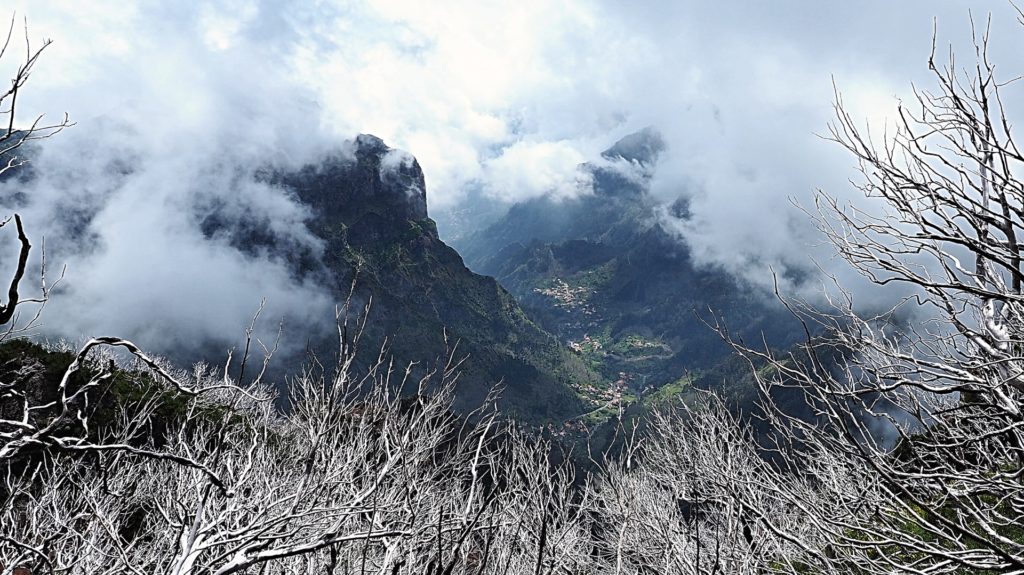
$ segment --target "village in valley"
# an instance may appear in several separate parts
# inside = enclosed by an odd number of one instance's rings
[[[583,333],[564,342],[572,352],[580,355],[608,378],[606,386],[597,386],[587,383],[576,383],[571,386],[591,409],[578,417],[558,423],[550,423],[545,427],[553,436],[564,438],[583,436],[593,424],[613,418],[621,418],[628,406],[653,390],[653,386],[647,384],[647,376],[640,374],[650,360],[671,357],[672,347],[658,339],[635,334],[613,337],[608,327],[602,325],[601,303],[598,297],[600,282],[586,281],[594,279],[591,272],[585,272],[584,281],[576,282],[558,277],[549,280],[546,286],[533,288],[534,293],[551,299],[554,307],[562,311],[563,333]]]

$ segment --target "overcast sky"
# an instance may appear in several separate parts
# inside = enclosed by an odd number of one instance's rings
[[[33,82],[32,111],[68,111],[84,125],[98,115],[121,115],[127,106],[138,109],[154,130],[223,129],[228,122],[292,125],[297,115],[312,115],[300,129],[318,126],[326,135],[341,138],[368,131],[418,156],[427,174],[431,205],[441,210],[459,201],[469,184],[479,184],[493,196],[507,200],[542,193],[572,180],[573,169],[622,135],[649,124],[656,124],[696,171],[720,161],[749,172],[777,171],[813,187],[825,180],[804,155],[819,145],[812,138],[830,116],[832,76],[855,109],[884,116],[913,80],[923,79],[934,17],[943,43],[966,38],[969,5],[980,20],[992,9],[997,17],[996,41],[1013,57],[1020,36],[1008,2],[873,1],[850,3],[802,1],[744,2],[460,2],[374,1],[359,3],[316,1],[127,2],[17,1],[4,3],[29,20],[31,37],[55,39]]]
[[[623,135],[652,124],[662,131],[669,148],[658,168],[653,190],[662,198],[690,195],[695,219],[680,231],[702,261],[744,274],[763,274],[768,264],[806,256],[812,242],[787,198],[806,201],[816,188],[846,195],[854,164],[834,146],[816,138],[831,117],[833,79],[853,112],[881,126],[913,83],[929,85],[926,65],[935,18],[941,50],[951,42],[967,57],[970,6],[979,22],[993,12],[994,58],[1007,77],[1023,72],[1024,34],[1009,3],[954,1],[593,2],[379,1],[366,2],[229,0],[206,2],[8,0],[3,7],[27,19],[31,40],[53,39],[19,104],[21,121],[36,113],[69,113],[78,126],[57,138],[40,164],[51,176],[36,187],[27,218],[34,232],[60,238],[63,209],[73,206],[98,214],[90,245],[69,262],[67,284],[75,295],[54,306],[78,319],[65,329],[73,337],[114,329],[156,340],[161,326],[190,321],[210,336],[242,322],[263,295],[280,302],[299,292],[307,306],[277,312],[308,316],[332,307],[315,286],[294,285],[277,261],[248,259],[202,240],[185,215],[198,195],[216,192],[254,212],[273,214],[284,230],[305,218],[302,209],[252,182],[232,181],[225,166],[250,166],[269,158],[285,163],[303,162],[359,133],[371,133],[417,156],[426,174],[429,209],[437,215],[457,207],[472,193],[502,204],[546,193],[576,194],[576,168]],[[136,173],[124,181],[108,167],[114,154],[136,158]],[[208,301],[216,311],[184,312],[161,301]],[[83,313],[83,298],[96,304]]]

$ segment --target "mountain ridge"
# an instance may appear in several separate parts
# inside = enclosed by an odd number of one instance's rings
[[[496,277],[547,330],[558,335],[576,354],[613,381],[624,381],[637,397],[667,385],[700,380],[694,374],[711,373],[732,354],[730,348],[709,325],[721,320],[740,338],[757,341],[762,335],[773,345],[786,346],[792,337],[791,320],[780,306],[727,273],[695,262],[686,243],[665,227],[664,218],[689,218],[685,196],[666,206],[650,195],[650,182],[666,144],[655,129],[649,127],[621,139],[602,153],[599,162],[580,166],[591,176],[592,188],[574,198],[537,197],[512,205],[500,220],[455,243],[473,270]]]

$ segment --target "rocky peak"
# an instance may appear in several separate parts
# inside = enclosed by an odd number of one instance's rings
[[[664,140],[660,133],[654,127],[647,127],[639,131],[628,135],[622,138],[602,153],[603,157],[610,160],[622,159],[631,162],[637,162],[644,165],[649,166],[656,162],[660,154],[666,147]]]
[[[354,141],[355,164],[350,168],[352,173],[360,179],[358,183],[366,184],[359,190],[364,195],[378,196],[369,200],[379,200],[398,210],[396,215],[407,220],[418,221],[427,218],[426,190],[423,172],[416,158],[407,152],[387,146],[382,139],[370,134],[359,134]]]
[[[380,156],[392,149],[380,138],[371,134],[360,134],[355,137],[354,142],[355,150],[357,155],[373,155]]]
[[[362,133],[342,150],[327,157],[319,163],[307,165],[296,171],[277,175],[275,180],[293,190],[299,199],[311,207],[316,219],[328,227],[357,225],[361,222],[389,222],[400,225],[407,221],[417,222],[428,218],[423,171],[415,158],[406,152],[388,147],[379,137]]]

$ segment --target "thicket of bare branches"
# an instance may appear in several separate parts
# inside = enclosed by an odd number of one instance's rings
[[[712,395],[680,417],[659,416],[651,440],[637,443],[623,461],[603,462],[602,473],[577,479],[570,464],[550,461],[551,446],[499,419],[490,404],[468,419],[451,412],[454,363],[418,381],[419,394],[399,397],[407,371],[394,372],[384,353],[366,373],[354,375],[350,358],[331,370],[311,369],[291,382],[288,411],[276,410],[269,390],[259,380],[244,387],[200,367],[191,374],[170,372],[142,358],[115,371],[109,368],[110,354],[91,355],[67,369],[115,375],[139,392],[116,404],[116,416],[94,424],[94,435],[78,427],[79,438],[41,445],[34,458],[10,449],[1,462],[0,565],[6,574],[23,567],[34,573],[431,573],[754,573],[775,565],[792,565],[804,550],[764,526],[768,517],[789,533],[805,524],[798,510],[784,507],[773,495],[776,483],[791,480],[759,458],[755,444]],[[81,397],[104,390],[100,383]]]
[[[395,373],[383,356],[362,376],[352,375],[350,359],[331,370],[310,370],[291,382],[288,412],[276,410],[269,390],[258,381],[243,388],[200,369],[191,375],[167,373],[156,363],[135,362],[131,385],[147,391],[141,398],[119,404],[116,418],[106,423],[100,438],[80,444],[57,437],[35,458],[20,457],[8,441],[2,462],[4,503],[0,507],[0,566],[5,574],[20,566],[36,573],[252,573],[256,572],[417,573],[535,573],[538,565],[585,564],[588,550],[580,506],[571,504],[573,479],[567,467],[550,465],[545,446],[499,422],[490,404],[469,420],[450,411],[453,371],[431,374],[419,382],[419,394],[399,398],[395,378],[408,376],[408,371]],[[104,358],[67,369],[65,382],[77,368],[94,369],[105,375]],[[169,422],[157,412],[169,403],[176,406]],[[79,390],[101,390],[90,381]]]

